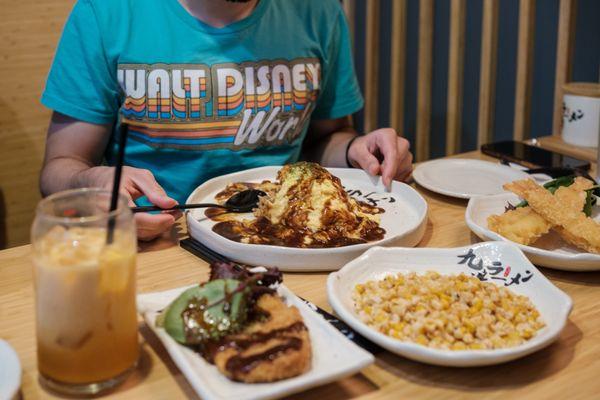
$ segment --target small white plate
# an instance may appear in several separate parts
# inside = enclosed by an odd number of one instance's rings
[[[528,174],[519,170],[503,165],[481,160],[452,158],[428,161],[418,165],[413,172],[413,177],[418,184],[431,191],[453,197],[467,199],[476,196],[496,194],[504,192],[502,185],[515,180],[530,178]]]
[[[503,213],[507,202],[514,204],[520,202],[519,197],[511,193],[503,193],[498,195],[473,198],[469,202],[465,214],[466,223],[473,232],[483,240],[503,240],[517,245],[534,264],[555,269],[571,271],[593,271],[600,270],[600,255],[586,252],[578,249],[562,240],[559,235],[553,232],[542,238],[532,245],[523,245],[512,241],[488,229],[487,218],[491,215],[498,215]],[[600,221],[600,207],[595,205],[593,213],[596,220]]]
[[[373,356],[347,339],[288,289],[281,285],[277,290],[285,299],[287,304],[295,305],[299,310],[309,331],[312,349],[312,368],[300,376],[276,382],[249,384],[231,381],[219,372],[215,366],[210,364],[194,351],[178,343],[167,334],[165,330],[156,326],[155,321],[158,311],[163,309],[188,287],[180,288],[167,291],[138,295],[137,300],[138,312],[142,314],[147,325],[152,329],[193,388],[204,400],[231,399],[268,399],[281,397],[343,378],[356,373],[374,361]]]
[[[545,347],[557,339],[565,325],[573,304],[568,295],[557,288],[536,269],[516,246],[505,242],[486,242],[465,247],[441,249],[425,248],[406,249],[400,248],[373,248],[357,259],[349,263],[340,270],[329,275],[327,283],[327,289],[329,301],[337,315],[362,335],[390,351],[414,360],[436,365],[463,367],[479,366],[496,364],[522,357]],[[465,350],[457,351],[436,349],[410,342],[397,340],[381,333],[362,322],[355,311],[352,296],[355,285],[371,280],[380,280],[389,275],[401,273],[434,271],[449,275],[463,273],[470,275],[482,272],[469,266],[477,267],[480,259],[489,280],[501,287],[519,276],[519,284],[512,284],[507,287],[516,293],[527,296],[537,308],[546,324],[535,337],[516,347],[491,350]],[[497,272],[486,268],[499,261],[504,269],[499,276],[504,278],[504,272],[510,268],[506,281],[492,280],[490,272]],[[471,250],[476,259],[465,257]]]
[[[0,399],[7,399],[9,400],[15,398],[19,390],[21,382],[21,365],[18,356],[9,343],[1,339],[0,340]]]
[[[283,271],[302,271],[335,270],[361,254],[369,248],[377,245],[413,247],[423,238],[426,227],[427,203],[418,192],[408,185],[394,181],[390,192],[386,192],[379,177],[372,177],[362,170],[356,169],[333,168],[328,170],[340,179],[346,190],[351,190],[356,199],[366,201],[377,201],[376,205],[384,209],[380,224],[386,231],[384,238],[379,241],[334,248],[301,248],[239,243],[223,237],[212,230],[215,222],[206,217],[202,209],[187,210],[188,233],[214,251],[225,256],[234,261],[245,264],[277,267]],[[211,179],[200,186],[188,197],[186,203],[214,202],[216,194],[223,190],[231,182],[260,182],[267,179],[274,181],[281,167],[272,166],[247,170]],[[245,218],[253,218],[252,214],[245,214]]]

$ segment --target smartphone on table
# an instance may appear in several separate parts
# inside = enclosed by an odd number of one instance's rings
[[[482,145],[481,148],[482,153],[497,158],[516,163],[524,166],[528,168],[567,168],[588,171],[591,167],[590,162],[575,158],[538,147],[515,141],[501,141]]]

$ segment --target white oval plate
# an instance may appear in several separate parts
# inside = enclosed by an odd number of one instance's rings
[[[249,384],[231,381],[219,372],[217,368],[206,361],[197,353],[178,343],[168,335],[164,329],[156,326],[155,321],[159,311],[163,309],[189,286],[162,292],[142,294],[137,297],[138,312],[142,314],[146,323],[158,337],[167,351],[199,396],[206,400],[229,399],[241,399],[252,400],[278,398],[343,378],[354,374],[375,361],[373,355],[354,344],[282,284],[278,289],[278,293],[285,299],[286,303],[296,306],[301,314],[310,334],[312,350],[312,366],[310,370],[299,376],[275,382]]]
[[[0,340],[0,399],[11,399],[16,398],[21,382],[21,365],[18,357],[16,353],[9,343],[1,339]]]
[[[394,181],[390,192],[386,192],[378,177],[371,177],[362,170],[356,169],[331,168],[330,172],[339,178],[346,189],[355,191],[354,197],[362,201],[377,200],[377,205],[385,210],[381,217],[380,225],[387,231],[382,240],[373,242],[334,248],[325,248],[313,249],[240,243],[228,239],[212,231],[215,222],[204,216],[204,209],[187,210],[188,233],[214,251],[225,256],[234,261],[245,264],[277,267],[283,271],[301,271],[334,270],[338,269],[347,262],[357,257],[369,248],[377,245],[386,246],[392,245],[409,247],[416,246],[423,236],[426,228],[427,203],[416,190],[405,184]],[[216,194],[224,189],[231,182],[260,182],[266,179],[275,180],[280,167],[272,166],[247,170],[211,179],[200,186],[188,197],[186,203],[214,202]],[[246,214],[246,218],[252,218],[252,214]]]
[[[507,202],[514,204],[520,202],[519,197],[511,193],[503,193],[498,195],[473,198],[469,201],[465,215],[466,222],[473,233],[483,240],[503,240],[517,245],[534,264],[555,269],[571,271],[593,271],[600,270],[600,255],[582,251],[563,241],[558,234],[552,232],[537,241],[534,246],[515,243],[488,228],[487,219],[489,215],[497,215],[503,213]],[[595,219],[600,221],[600,207],[595,205],[594,210]]]
[[[534,267],[517,247],[505,242],[484,242],[465,247],[440,249],[426,248],[373,248],[338,271],[329,275],[327,282],[328,299],[336,314],[362,335],[390,351],[413,360],[436,365],[462,367],[480,366],[496,364],[522,357],[545,347],[557,339],[565,325],[573,304],[568,295],[557,288]],[[483,260],[483,269],[487,271],[488,280],[500,286],[505,285],[505,281],[491,280],[491,271],[486,268],[494,262],[500,262],[505,271],[498,275],[503,276],[510,265],[510,271],[506,278],[509,283],[519,275],[520,284],[513,284],[507,287],[519,294],[528,296],[539,311],[547,326],[541,329],[536,336],[525,343],[515,347],[495,350],[466,350],[456,351],[431,348],[411,342],[397,340],[381,333],[362,322],[355,311],[352,295],[355,285],[371,280],[379,280],[388,275],[401,273],[434,271],[447,275],[463,273],[471,275],[480,272],[468,266],[469,261],[477,267],[479,260]],[[465,260],[459,256],[468,254],[472,250],[476,260]]]
[[[431,191],[453,197],[467,199],[476,196],[496,194],[504,192],[503,184],[516,180],[529,178],[528,174],[504,165],[481,160],[452,158],[428,161],[418,165],[413,172],[413,177],[418,184]]]

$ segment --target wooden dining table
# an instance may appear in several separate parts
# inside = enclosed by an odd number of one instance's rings
[[[520,399],[583,399],[600,398],[600,272],[564,272],[540,267],[543,274],[573,299],[574,307],[566,326],[555,343],[533,354],[512,362],[486,367],[460,368],[439,367],[412,361],[388,352],[377,353],[375,362],[355,375],[294,395],[289,398],[327,400],[356,398],[367,399],[504,399],[508,396]],[[21,396],[25,399],[59,398],[43,389],[37,381],[34,300],[30,245],[0,251],[0,338],[8,341],[17,352],[22,364],[22,379]],[[153,333],[140,318],[139,329],[142,353],[137,369],[118,389],[105,397],[113,399],[198,399],[196,394]],[[165,290],[204,281],[209,277],[207,263],[178,246],[176,241],[186,236],[183,222],[176,231],[154,242],[141,246],[137,267],[137,287],[139,293]],[[413,184],[429,204],[427,229],[418,247],[458,247],[478,242],[465,223],[464,217],[467,201],[439,195]],[[327,272],[311,273],[284,273],[284,283],[298,295],[331,312],[325,289]],[[491,159],[477,152],[457,155],[464,158]]]

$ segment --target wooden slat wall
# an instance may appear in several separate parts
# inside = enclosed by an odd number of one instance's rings
[[[43,156],[45,136],[50,114],[39,102],[53,54],[65,20],[75,0],[46,0],[42,2],[33,0],[12,1],[8,0],[0,0],[0,36],[2,43],[0,50],[0,126],[2,141],[0,160],[0,248],[15,246],[29,242],[29,232],[35,206],[40,198],[38,188],[38,176]]]
[[[519,16],[516,83],[515,94],[515,104],[513,136],[515,140],[521,141],[529,137],[532,85],[532,80],[534,57],[535,6],[536,4],[535,0],[520,0],[519,7]]]
[[[465,35],[466,15],[466,0],[452,0],[450,14],[449,62],[448,73],[447,112],[446,139],[446,155],[456,154],[460,149],[462,126],[463,81],[464,73]]]
[[[379,1],[368,1],[366,15],[365,68],[365,87],[364,92],[365,96],[364,119],[364,128],[365,132],[369,132],[377,128],[378,88],[379,66],[379,22],[380,6]]]
[[[406,61],[406,0],[395,0],[392,4],[392,30],[391,53],[391,66],[390,64],[391,77],[390,81],[391,85],[390,98],[390,126],[395,129],[399,135],[403,136],[404,117]]]
[[[480,78],[479,93],[478,130],[478,138],[477,143],[478,147],[482,144],[491,141],[493,134],[494,111],[495,105],[495,92],[497,60],[498,11],[499,4],[497,0],[484,0],[483,6],[482,27],[481,52]]]
[[[419,30],[417,94],[417,112],[416,135],[416,144],[415,155],[416,161],[422,161],[429,158],[429,151],[431,116],[432,79],[433,57],[433,39],[434,29],[433,25],[434,15],[434,0],[420,0],[419,5]]]
[[[575,37],[576,0],[560,0],[559,7],[559,15],[558,28],[555,83],[554,94],[553,127],[553,134],[556,135],[560,134],[562,123],[562,101],[563,93],[562,86],[571,79],[572,71],[572,58],[574,46],[573,45]]]

